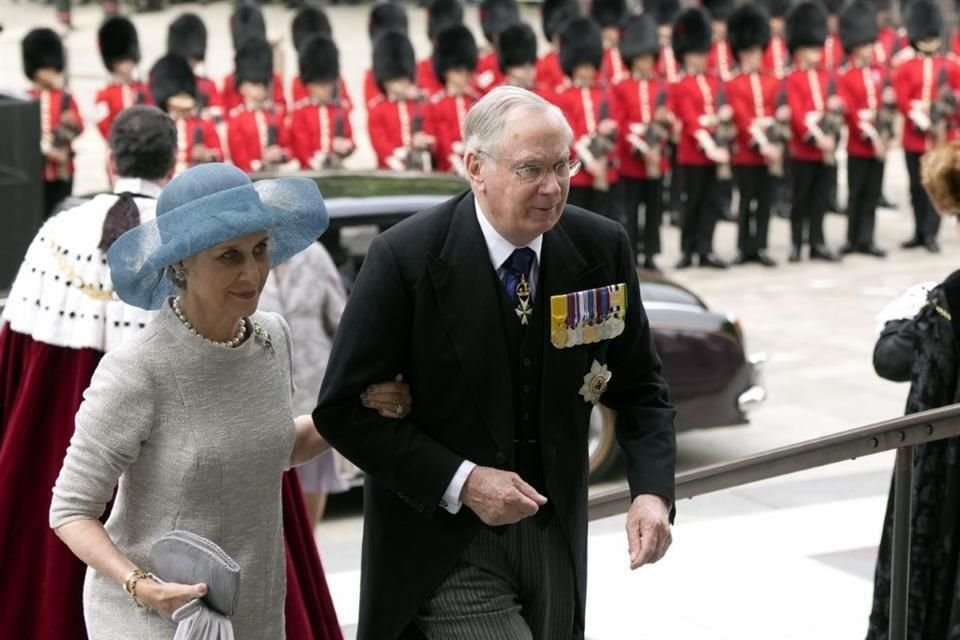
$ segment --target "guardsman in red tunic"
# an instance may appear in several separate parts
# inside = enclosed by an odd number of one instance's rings
[[[656,71],[659,78],[671,85],[678,81],[682,70],[680,61],[678,61],[674,53],[671,40],[673,24],[681,9],[679,0],[643,0],[644,12],[654,17],[658,26],[658,36],[660,48]]]
[[[415,82],[415,57],[412,45],[406,35],[398,32],[389,32],[379,37],[373,49],[373,68],[375,77],[384,97],[373,104],[368,113],[368,133],[378,160],[378,167],[400,171],[432,171],[431,152],[437,140],[428,129],[427,106],[420,98]]]
[[[341,167],[343,159],[350,155],[355,149],[348,112],[336,101],[336,84],[340,74],[338,49],[332,40],[322,35],[316,35],[301,44],[299,55],[300,76],[304,81],[309,97],[299,103],[292,116],[290,130],[290,136],[294,154],[303,169],[321,170]]]
[[[167,43],[167,52],[178,55],[188,61],[195,79],[196,89],[196,98],[200,116],[215,123],[221,123],[225,115],[220,94],[214,82],[204,73],[204,63],[207,45],[207,31],[204,23],[200,17],[191,13],[184,13],[174,20],[168,28]]]
[[[822,5],[813,0],[806,0],[796,6],[788,15],[786,26],[787,40],[795,66],[786,81],[791,120],[790,154],[793,177],[791,219],[792,237],[791,262],[800,262],[803,243],[808,242],[810,246],[810,258],[835,262],[840,257],[826,246],[823,228],[823,220],[828,207],[835,163],[831,161],[835,154],[843,122],[836,126],[837,105],[833,104],[834,96],[828,96],[828,72],[822,67],[823,49],[827,36],[827,17]]]
[[[308,6],[300,10],[295,16],[291,25],[292,37],[295,50],[299,53],[300,46],[314,35],[322,35],[333,40],[332,29],[328,17],[320,8]],[[353,107],[352,99],[342,75],[337,79],[336,92],[336,100],[348,113]],[[294,76],[291,85],[291,92],[292,102],[295,109],[297,104],[309,98],[308,92],[299,76]]]
[[[887,253],[878,247],[874,240],[875,216],[881,193],[886,152],[892,137],[893,119],[885,106],[893,96],[884,96],[886,68],[872,65],[877,41],[877,25],[874,6],[869,0],[854,0],[839,16],[839,33],[848,62],[838,81],[839,94],[843,100],[848,132],[847,139],[848,218],[847,241],[841,251],[845,254],[860,253],[883,258]],[[892,87],[887,87],[887,92],[892,93]]]
[[[258,6],[248,3],[238,5],[230,19],[230,26],[234,51],[237,52],[249,38],[267,41],[265,20]],[[221,97],[224,112],[229,115],[235,108],[244,104],[245,100],[238,90],[239,84],[235,77],[236,71],[225,77],[222,84]],[[287,102],[284,94],[282,74],[272,72],[270,81],[272,108],[284,118],[287,111]]]
[[[479,54],[477,67],[473,80],[473,86],[478,95],[483,95],[503,82],[496,51],[499,35],[506,28],[521,21],[518,8],[515,0],[483,0],[480,7],[480,21],[484,36],[488,43],[487,49]]]
[[[790,65],[790,58],[784,35],[785,18],[792,5],[792,0],[765,0],[762,4],[766,9],[769,15],[770,35],[769,43],[764,51],[761,70],[779,80],[783,80],[786,76]]]
[[[536,85],[537,37],[532,27],[523,21],[509,27],[500,34],[498,53],[499,67],[504,78],[503,85],[517,86],[540,94]]]
[[[228,116],[227,135],[231,162],[244,172],[251,173],[271,170],[289,161],[292,155],[284,113],[269,101],[270,87],[273,80],[273,49],[265,39],[253,36],[245,39],[236,53],[234,78],[235,88],[243,103],[233,108]]]
[[[692,266],[697,256],[701,267],[726,268],[727,264],[713,253],[713,234],[717,218],[715,205],[709,201],[717,194],[717,165],[730,164],[730,151],[714,138],[723,115],[716,101],[721,88],[719,79],[707,73],[707,62],[712,36],[709,17],[703,9],[691,7],[681,13],[674,24],[672,38],[674,53],[682,65],[683,74],[678,82],[672,86],[671,106],[680,128],[680,137],[677,146],[677,177],[685,199],[681,235],[681,259],[675,267],[682,269]]]
[[[839,14],[845,4],[845,0],[824,0],[823,5],[827,11],[827,17],[828,35],[824,46],[821,65],[829,72],[834,74],[845,64],[845,58],[841,41],[838,31]]]
[[[735,7],[735,0],[702,0],[702,4],[710,17],[713,37],[707,65],[707,72],[715,76],[725,83],[733,77],[735,66],[735,60],[727,39],[726,24]]]
[[[655,272],[659,271],[654,258],[661,250],[660,229],[663,208],[662,195],[663,175],[667,167],[667,144],[672,127],[671,118],[667,108],[668,85],[655,74],[660,49],[656,20],[648,14],[629,17],[623,25],[623,33],[619,43],[619,52],[630,74],[614,86],[612,92],[619,120],[619,134],[617,147],[623,204],[623,221],[634,252],[643,253],[642,267]],[[642,244],[638,244],[639,226],[639,209],[644,210]]]
[[[451,26],[463,24],[463,7],[460,0],[433,0],[428,7],[427,26],[427,34],[432,45],[436,42],[436,38],[440,32]],[[436,77],[432,56],[420,60],[416,66],[416,85],[423,96],[429,97],[444,89],[443,83]]]
[[[616,208],[619,202],[612,194],[618,178],[616,146],[618,119],[610,92],[600,76],[603,53],[602,34],[596,23],[589,16],[570,20],[561,36],[560,57],[562,67],[568,78],[567,87],[557,95],[556,101],[573,130],[572,152],[582,163],[584,170],[571,177],[568,202],[614,219],[619,218]]]
[[[908,45],[892,24],[890,14],[892,6],[891,0],[873,0],[876,17],[876,22],[878,31],[874,54],[872,61],[874,65],[892,65],[895,55],[903,48]]]
[[[389,31],[397,31],[408,34],[408,22],[406,10],[402,4],[388,0],[375,3],[371,9],[368,22],[368,35],[372,47],[380,35]],[[364,103],[369,108],[375,99],[381,97],[382,93],[377,85],[372,68],[368,68],[365,72],[363,81]]]
[[[733,111],[733,119],[737,130],[735,148],[732,159],[734,177],[739,195],[738,240],[738,253],[734,264],[754,262],[770,267],[777,265],[767,252],[767,242],[774,183],[769,170],[770,165],[782,165],[784,149],[777,133],[777,104],[782,82],[762,70],[763,54],[768,47],[771,35],[769,15],[757,5],[741,5],[731,15],[728,22],[728,36],[731,49],[740,66],[740,71],[727,85],[727,96]]]
[[[893,82],[899,108],[904,117],[902,143],[910,182],[911,200],[915,221],[915,235],[903,244],[903,248],[925,247],[929,252],[939,252],[937,237],[941,218],[933,208],[920,179],[920,161],[925,152],[946,141],[955,127],[953,110],[948,107],[951,96],[955,100],[957,70],[955,64],[940,53],[944,27],[944,21],[938,5],[931,0],[914,0],[906,7],[904,18],[908,38],[915,55],[895,68]]]
[[[156,105],[170,115],[176,125],[178,148],[174,171],[176,175],[195,165],[208,162],[222,162],[224,158],[219,136],[212,121],[200,115],[197,84],[196,79],[188,62],[178,55],[168,53],[156,62],[149,72],[151,94]]]
[[[65,50],[59,37],[52,29],[40,28],[31,30],[22,41],[22,58],[25,75],[31,82],[30,95],[39,102],[41,119],[41,135],[40,144],[43,155],[44,212],[45,218],[52,214],[56,206],[72,192],[74,170],[72,140],[83,131],[83,121],[75,100],[65,88],[64,72],[66,64]]]
[[[100,52],[104,65],[111,75],[111,82],[97,93],[95,99],[95,110],[97,127],[105,139],[109,138],[110,129],[115,118],[122,110],[134,105],[148,103],[149,99],[147,86],[137,79],[137,65],[140,60],[140,50],[136,28],[128,18],[118,15],[106,19],[98,31],[98,42]]]
[[[477,46],[470,30],[464,25],[454,25],[440,32],[437,37],[433,55],[436,75],[445,81],[445,90],[431,96],[427,110],[428,130],[437,138],[434,150],[436,170],[444,172],[454,172],[465,177],[463,162],[464,147],[462,137],[463,126],[467,112],[478,99],[471,86],[478,59]]]
[[[629,76],[631,72],[620,56],[619,44],[622,25],[627,16],[626,0],[593,0],[590,9],[590,15],[601,28],[603,40],[604,52],[601,74],[604,82],[610,87]]]
[[[559,56],[559,47],[560,37],[568,22],[578,15],[579,8],[575,0],[544,0],[541,9],[541,25],[544,37],[550,47],[537,61],[535,72],[537,92],[551,102],[555,102],[556,92],[564,83],[564,75]]]

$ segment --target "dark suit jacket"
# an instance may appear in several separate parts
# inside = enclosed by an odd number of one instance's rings
[[[373,242],[342,317],[314,418],[320,432],[343,454],[366,472],[359,640],[385,640],[399,637],[422,603],[450,571],[482,523],[465,505],[455,517],[438,505],[454,473],[464,459],[490,467],[513,469],[513,387],[495,275],[476,216],[473,194],[467,192],[431,210],[417,214],[385,232]],[[602,402],[618,412],[617,437],[626,454],[628,479],[633,494],[652,493],[673,501],[675,453],[674,415],[640,297],[633,253],[622,227],[595,214],[569,205],[556,227],[544,235],[536,296],[549,296],[617,283],[628,284],[626,330],[616,339],[560,350],[544,342],[541,411],[541,452],[548,496],[563,528],[577,572],[581,621],[585,595],[588,469],[587,433],[591,407],[578,392],[594,360],[608,364],[613,375]],[[399,372],[411,386],[414,400],[412,415],[402,420],[385,419],[360,405],[359,397],[366,384],[392,378]]]

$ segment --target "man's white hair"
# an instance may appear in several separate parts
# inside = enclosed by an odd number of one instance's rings
[[[510,115],[517,110],[537,110],[547,113],[556,118],[564,129],[569,141],[573,139],[572,129],[560,109],[531,91],[516,86],[501,86],[492,90],[477,102],[468,112],[464,124],[463,138],[467,150],[477,151],[482,150],[492,154],[498,150],[503,132],[506,128]]]

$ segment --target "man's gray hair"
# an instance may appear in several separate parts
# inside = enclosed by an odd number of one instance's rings
[[[467,150],[492,152],[497,150],[509,116],[514,110],[521,109],[539,110],[554,115],[566,131],[569,139],[573,138],[572,129],[560,109],[536,94],[523,88],[512,86],[501,86],[492,90],[477,102],[468,112],[464,124],[463,138]]]

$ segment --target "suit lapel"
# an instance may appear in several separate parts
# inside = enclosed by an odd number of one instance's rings
[[[429,256],[428,270],[435,293],[438,308],[466,377],[467,384],[473,391],[479,415],[502,451],[509,451],[513,445],[513,422],[511,376],[505,337],[502,326],[496,276],[476,215],[473,194],[468,192],[461,199],[454,211],[446,240],[439,256]]]

